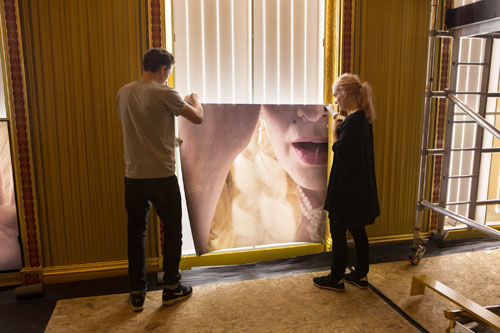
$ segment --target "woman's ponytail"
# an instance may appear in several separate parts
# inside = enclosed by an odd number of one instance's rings
[[[363,110],[365,114],[366,119],[372,124],[375,119],[375,110],[373,104],[373,98],[372,89],[369,83],[365,81],[365,82],[362,83],[360,91],[360,103]]]

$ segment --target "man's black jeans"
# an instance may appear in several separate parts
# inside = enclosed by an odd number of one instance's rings
[[[337,281],[343,279],[347,264],[347,244],[346,231],[349,230],[354,239],[356,254],[356,260],[355,269],[359,278],[361,278],[367,275],[369,270],[369,246],[364,224],[359,222],[357,227],[348,226],[348,221],[338,217],[330,216],[330,228],[332,236],[332,240],[333,264],[331,268],[331,274],[334,280]]]
[[[156,211],[163,224],[163,256],[164,284],[174,284],[178,282],[181,276],[178,269],[181,255],[182,235],[182,226],[181,222],[182,216],[180,191],[176,175],[174,175],[166,178],[148,179],[135,179],[125,178],[125,200],[128,217],[128,244],[129,274],[131,291],[143,291],[147,290],[145,248],[146,234],[151,202],[155,207]]]

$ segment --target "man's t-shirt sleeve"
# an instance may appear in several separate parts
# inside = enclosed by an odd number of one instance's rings
[[[176,90],[168,86],[163,99],[166,105],[167,109],[172,112],[175,116],[177,116],[181,115],[184,109],[185,102],[180,95]]]

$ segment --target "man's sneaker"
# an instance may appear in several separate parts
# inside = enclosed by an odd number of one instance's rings
[[[330,276],[332,275],[329,275],[325,276],[317,277],[313,278],[314,285],[319,288],[321,288],[333,290],[341,292],[346,290],[345,289],[343,279],[339,280],[341,281],[336,281]]]
[[[142,311],[144,305],[146,294],[141,292],[131,292],[130,295],[129,300],[133,311]]]
[[[173,290],[172,290],[165,288],[164,287],[162,296],[163,304],[165,305],[172,305],[181,301],[191,296],[192,294],[192,287],[190,286],[185,286],[179,283],[177,288]]]
[[[361,277],[363,278],[358,278],[357,273],[355,270],[351,270],[349,273],[344,275],[344,281],[348,283],[352,284],[360,288],[361,289],[367,289],[368,287],[368,283],[367,276]]]

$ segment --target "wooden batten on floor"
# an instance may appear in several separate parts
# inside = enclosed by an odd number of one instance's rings
[[[438,281],[423,274],[420,275],[414,275],[412,281],[410,292],[410,296],[422,295],[424,294],[426,287],[431,289],[455,304],[462,309],[474,317],[500,331],[500,317],[492,312],[483,307]]]
[[[425,258],[425,256],[418,265],[412,265],[406,262],[391,262],[378,264],[370,266],[369,280],[378,290],[391,300],[403,311],[430,332],[443,332],[449,325],[449,319],[444,316],[444,310],[451,310],[460,308],[455,304],[434,292],[426,291],[423,295],[411,296],[410,291],[413,275],[425,274],[439,281],[482,306],[494,305],[499,303],[500,286],[499,282],[500,272],[500,249],[491,250],[470,252]]]

